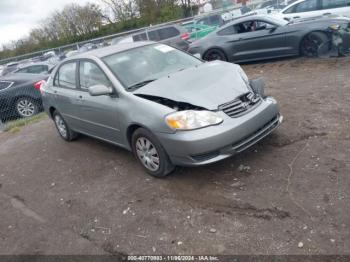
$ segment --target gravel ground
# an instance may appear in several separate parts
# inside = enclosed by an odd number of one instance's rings
[[[19,133],[1,133],[0,139],[0,254],[216,254],[350,254],[350,203],[349,199],[350,185],[350,58],[315,60],[298,58],[242,66],[251,78],[263,76],[267,83],[267,93],[273,95],[279,101],[285,121],[278,131],[244,153],[210,166],[197,168],[180,168],[171,176],[165,179],[156,179],[146,175],[130,153],[117,147],[85,137],[69,144],[59,138],[51,121],[47,119],[25,127]]]

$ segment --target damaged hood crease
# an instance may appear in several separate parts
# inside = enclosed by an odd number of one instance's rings
[[[231,101],[250,91],[239,72],[238,65],[224,63],[215,60],[214,62],[204,63],[202,65],[177,72],[168,76],[163,77],[140,88],[134,91],[134,94],[145,98],[148,96],[163,98],[182,103],[185,103],[210,110],[217,110],[220,105]]]

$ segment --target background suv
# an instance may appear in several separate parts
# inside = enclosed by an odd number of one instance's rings
[[[112,40],[112,45],[116,44],[136,42],[139,41],[154,41],[164,43],[183,50],[187,50],[189,45],[190,44],[186,41],[189,37],[188,32],[183,28],[177,25],[171,25],[165,26],[152,28],[121,38],[116,38]]]

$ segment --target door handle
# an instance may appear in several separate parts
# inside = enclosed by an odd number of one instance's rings
[[[76,98],[77,101],[83,101],[84,99],[85,98],[81,95],[78,95]]]
[[[327,16],[325,15],[331,15],[333,13],[324,13],[323,15]]]
[[[293,19],[297,19],[301,17],[300,16],[297,16],[293,17]]]
[[[58,93],[57,90],[54,90],[54,94],[57,94]]]

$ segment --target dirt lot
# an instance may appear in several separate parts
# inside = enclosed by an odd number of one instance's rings
[[[0,134],[0,254],[201,254],[350,254],[350,197],[350,58],[319,60],[295,59],[245,65],[245,69],[251,77],[263,76],[268,83],[267,92],[278,99],[285,121],[278,131],[246,152],[237,156],[211,166],[198,168],[182,168],[166,179],[155,179],[146,175],[130,153],[122,149],[85,137],[73,143],[66,143],[58,137],[52,122],[47,119],[25,127],[16,134],[6,133]],[[303,242],[303,248],[298,247],[299,242]]]

